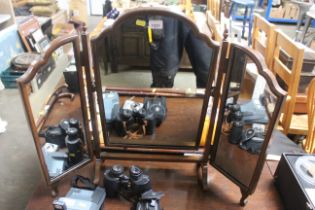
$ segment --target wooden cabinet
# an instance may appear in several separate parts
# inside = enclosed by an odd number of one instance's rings
[[[111,54],[112,62],[112,71],[117,71],[117,65],[122,65],[145,66],[149,66],[150,50],[148,39],[146,35],[146,29],[135,25],[135,19],[133,19],[124,23],[113,35],[111,38],[111,45],[112,49]],[[143,17],[139,17],[139,19],[143,19]]]
[[[138,26],[135,23],[137,19],[145,20],[145,17],[137,17],[123,23],[112,35],[110,41],[110,49],[107,49],[110,51],[109,55],[111,64],[111,68],[112,72],[118,72],[118,65],[126,65],[142,67],[149,67],[150,63],[150,47],[147,34],[148,33],[146,28]],[[186,52],[184,51],[182,58],[180,67],[187,69],[191,68],[190,61]]]

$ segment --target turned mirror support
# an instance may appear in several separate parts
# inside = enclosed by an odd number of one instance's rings
[[[208,163],[203,163],[201,162],[196,164],[196,171],[198,179],[198,182],[201,188],[205,191],[207,191],[209,188],[209,182],[208,167]]]
[[[51,196],[53,197],[57,197],[58,193],[58,189],[57,185],[53,185],[55,186],[51,186]]]
[[[247,190],[245,190],[241,189],[241,192],[242,196],[240,200],[240,205],[243,207],[247,204],[248,200],[248,198],[249,194]]]

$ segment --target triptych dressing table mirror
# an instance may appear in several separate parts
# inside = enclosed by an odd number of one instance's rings
[[[106,159],[196,163],[199,169],[200,182],[205,189],[208,185],[208,163],[240,187],[242,195],[241,204],[245,205],[247,196],[253,193],[263,167],[266,150],[274,126],[275,126],[285,93],[278,85],[274,78],[257,55],[252,50],[224,41],[221,45],[202,32],[193,21],[180,11],[166,8],[145,7],[123,11],[117,19],[106,25],[101,32],[88,38],[87,34],[66,36],[53,41],[41,59],[30,67],[26,74],[18,80],[42,169],[48,185],[52,186],[71,172],[96,159],[95,164],[95,182],[99,182],[100,164],[106,167]],[[55,61],[54,67],[38,90],[34,82],[50,59]],[[54,164],[61,159],[65,166],[58,173],[52,174],[47,158],[47,154]],[[57,153],[57,157],[43,149],[55,143],[59,133],[61,139],[65,139],[65,144],[57,147],[52,153]],[[60,47],[68,59],[64,67],[59,67],[62,63],[57,55]],[[73,144],[81,150],[72,152]],[[209,119],[209,126],[205,126],[205,119]],[[75,86],[70,80],[76,79]],[[201,144],[202,135],[206,140]],[[248,66],[254,66],[253,70],[249,70]],[[66,73],[72,72],[72,77]]]

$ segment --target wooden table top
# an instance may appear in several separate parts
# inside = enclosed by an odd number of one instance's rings
[[[210,178],[208,191],[203,191],[197,182],[196,173],[194,164],[182,163],[167,163],[120,161],[106,161],[106,168],[118,163],[127,166],[134,164],[140,166],[151,178],[154,191],[162,191],[165,195],[161,200],[162,207],[166,210],[192,210],[190,209],[199,210],[207,209],[224,210],[252,210],[256,209],[263,210],[279,210],[284,209],[274,186],[270,168],[275,168],[278,162],[266,162],[272,167],[265,165],[262,175],[254,195],[250,196],[247,204],[244,208],[240,207],[238,203],[241,196],[239,188],[210,166],[208,169]],[[46,210],[53,209],[52,204],[53,198],[50,194],[49,188],[47,188],[43,181],[40,181],[36,190],[26,206],[26,210]],[[130,209],[131,205],[129,202],[117,199],[106,199],[105,204],[103,209],[108,210]],[[69,190],[71,177],[67,177],[66,179],[60,182],[59,189],[59,196],[64,196]],[[76,174],[80,174],[88,177],[92,177],[93,169],[91,164],[77,171]]]

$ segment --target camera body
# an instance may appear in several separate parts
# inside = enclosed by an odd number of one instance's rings
[[[133,206],[132,210],[162,210],[162,208],[160,206],[160,199],[163,195],[163,193],[157,192],[155,192],[151,190],[149,190],[141,195],[141,197],[137,203]]]
[[[239,144],[242,138],[242,136],[244,125],[242,118],[243,120],[243,115],[241,111],[240,106],[239,104],[228,104],[227,107],[228,113],[226,117],[226,122],[230,124],[229,137],[229,142],[233,144]]]
[[[65,197],[61,197],[53,201],[53,204],[54,210],[83,210],[81,209],[88,210],[101,210],[105,199],[106,195],[105,189],[100,187],[96,187],[92,184],[90,180],[84,177],[79,176],[75,176],[72,180],[76,179],[76,181],[72,181],[72,186],[70,190],[66,195]],[[77,185],[77,181],[81,181],[85,186],[84,187],[80,187]]]
[[[124,169],[122,166],[118,165],[114,165],[114,166],[104,172],[104,185],[107,192],[107,196],[110,198],[118,197],[121,192],[124,196],[132,197],[132,198],[136,197],[140,197],[142,193],[147,192],[145,191],[151,190],[151,184],[150,177],[144,174],[143,173],[141,169],[135,166],[131,166],[129,170],[129,176],[124,175]]]
[[[243,119],[247,117],[256,114],[251,112],[245,111],[241,111],[241,106],[237,104],[227,104],[227,110],[226,121],[229,125],[229,134],[228,139],[230,143],[239,145],[241,149],[243,149],[253,154],[259,154],[263,143],[265,134],[264,130],[264,123],[249,123],[250,126],[244,126],[249,124]],[[262,126],[263,128],[258,128]]]
[[[60,175],[65,169],[66,165],[66,161],[68,158],[68,157],[67,153],[62,151],[57,151],[59,150],[59,146],[55,144],[47,143],[45,143],[42,148],[42,150],[47,167],[49,176],[52,177],[54,177]]]
[[[144,99],[144,103],[138,103],[132,100],[126,100],[122,108],[121,109],[117,103],[113,108],[112,113],[113,127],[116,132],[118,136],[127,136],[128,132],[135,133],[139,132],[144,135],[154,135],[156,127],[160,126],[163,121],[165,120],[167,111],[166,106],[166,97],[157,97],[151,98],[147,97]]]
[[[84,144],[83,137],[84,136],[81,128],[79,120],[73,118],[61,120],[59,124],[55,126],[50,126],[45,130],[40,132],[40,137],[44,137],[46,142],[42,148],[42,149],[47,166],[49,173],[49,175],[53,177],[58,175],[68,168],[82,161],[84,155],[82,145]]]
[[[129,169],[129,176],[124,174],[124,168],[120,165],[115,165],[109,169],[105,170],[104,175],[104,186],[107,193],[107,197],[112,198],[122,196],[128,200],[133,202],[132,210],[161,210],[159,199],[165,194],[158,192],[154,192],[151,187],[151,181],[149,176],[144,174],[140,168],[136,166],[131,166]]]

